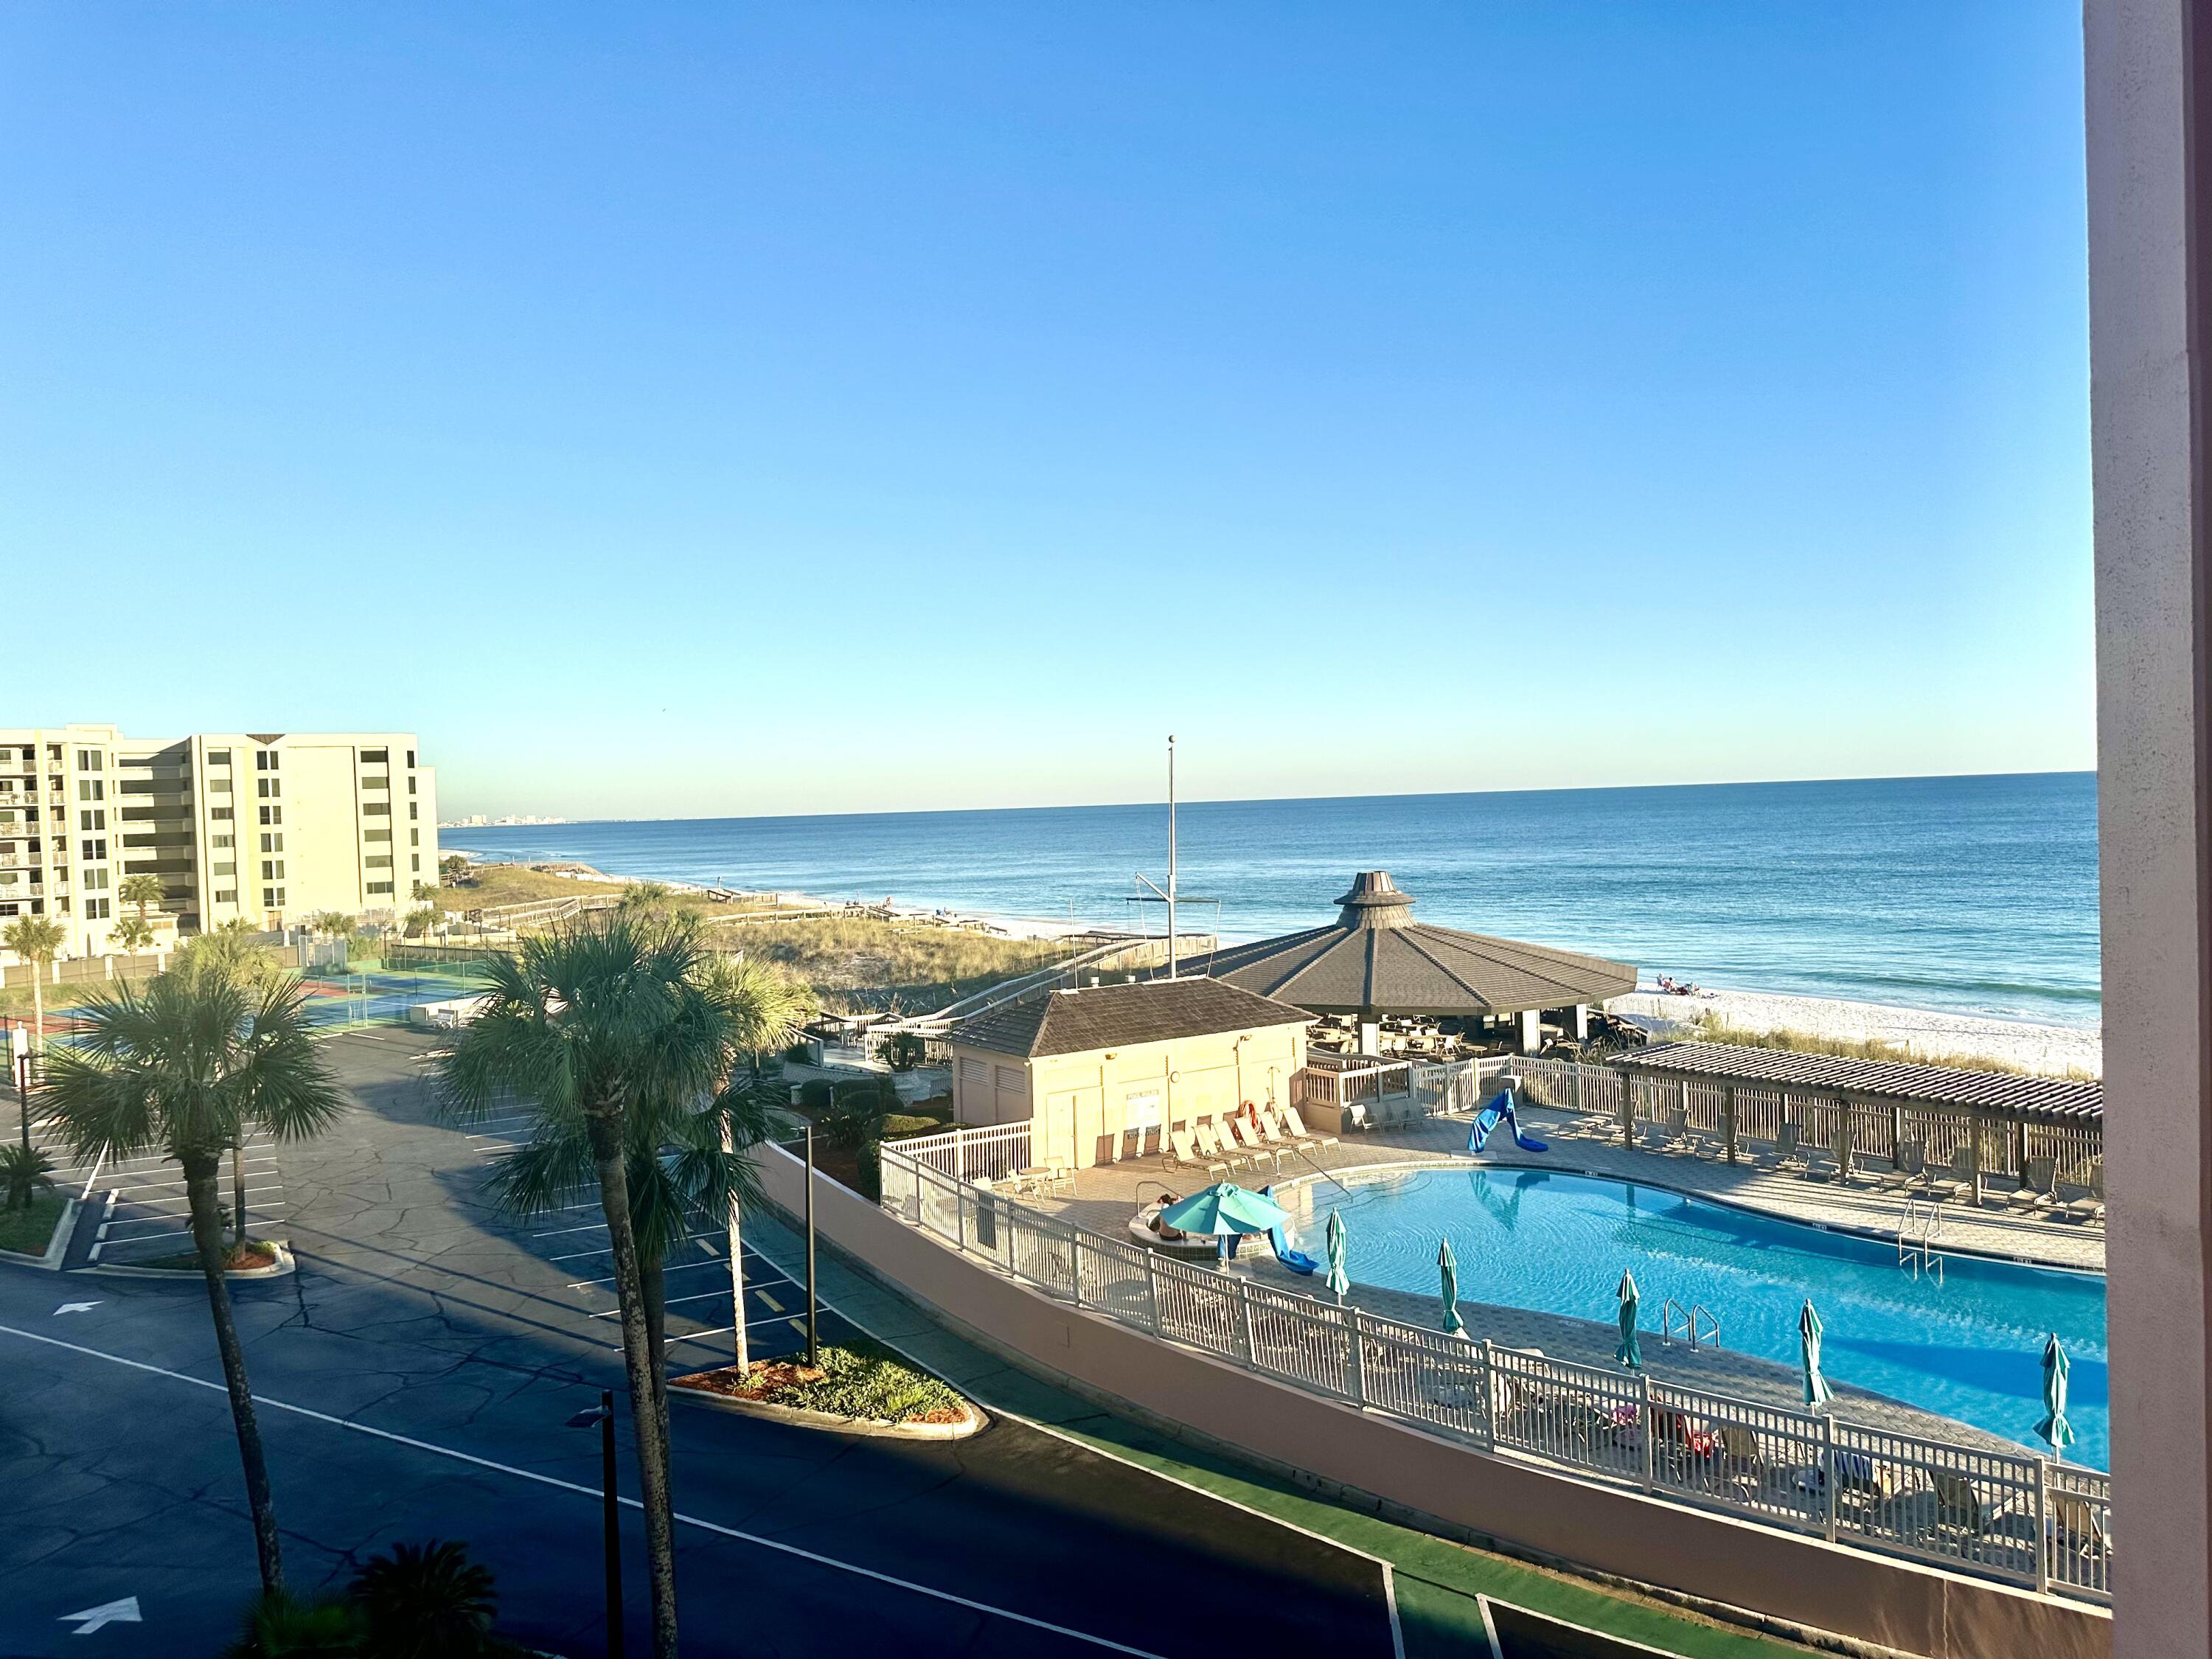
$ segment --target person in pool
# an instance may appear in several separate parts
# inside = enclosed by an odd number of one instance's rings
[[[1155,1212],[1153,1222],[1154,1231],[1162,1242],[1180,1242],[1188,1237],[1184,1232],[1168,1224],[1164,1218],[1166,1208],[1180,1201],[1182,1195],[1168,1192],[1164,1194],[1159,1202],[1159,1210]]]

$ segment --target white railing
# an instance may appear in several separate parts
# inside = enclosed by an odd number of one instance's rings
[[[955,1171],[1027,1164],[1026,1123],[886,1144],[881,1148],[882,1206],[886,1212],[1048,1295],[1262,1375],[1469,1443],[1485,1454],[1528,1458],[1702,1508],[2089,1600],[2110,1600],[2111,1509],[2108,1476],[2021,1453],[1917,1437],[1653,1382],[1649,1376],[1590,1367],[1394,1321],[1179,1261],[1035,1210]]]

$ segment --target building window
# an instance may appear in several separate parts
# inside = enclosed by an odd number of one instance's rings
[[[389,748],[380,747],[362,750],[360,757],[361,763],[364,765],[375,764],[388,765]]]
[[[264,805],[259,810],[259,822],[265,826],[283,823],[282,807]]]
[[[405,751],[406,757],[406,766],[410,769],[415,768],[416,764],[416,751],[410,749]]]
[[[264,860],[261,866],[262,878],[265,881],[283,878],[284,875],[283,861],[280,860]]]
[[[231,780],[228,778],[213,778],[209,781],[209,788],[210,793],[229,793],[233,792],[233,787]]]
[[[368,883],[366,886],[366,892],[372,895],[389,895],[394,892],[394,884],[390,881]]]
[[[92,772],[102,770],[100,753],[97,750],[80,749],[77,752],[77,764],[79,771]]]
[[[220,903],[235,903],[237,900],[237,892],[235,888],[216,890],[214,894],[214,902]]]
[[[257,780],[257,794],[263,799],[269,799],[281,796],[281,780],[264,777]]]
[[[104,799],[104,783],[100,778],[80,781],[78,793],[79,801],[100,801]]]
[[[210,846],[216,848],[231,848],[234,843],[234,837],[230,835],[214,835],[210,838]]]
[[[257,750],[256,758],[257,771],[271,772],[278,769],[278,755],[275,750]]]
[[[231,763],[231,751],[227,749],[208,750],[206,754],[207,763],[210,766],[228,767]]]
[[[419,854],[411,855],[410,862],[412,872],[420,872],[422,866],[421,858]]]
[[[88,809],[81,811],[81,828],[87,830],[105,830],[105,809]]]
[[[364,860],[365,867],[372,869],[390,869],[392,866],[392,859],[389,854],[368,856]]]
[[[417,793],[417,780],[411,773],[408,778],[408,793],[412,794]]]
[[[96,921],[109,919],[111,913],[111,901],[104,897],[86,899],[83,913],[86,919]]]
[[[86,861],[104,860],[107,856],[106,843],[104,838],[84,840],[82,843],[82,857]]]
[[[410,829],[410,846],[420,847],[420,829]]]
[[[279,887],[269,886],[264,888],[263,905],[266,908],[273,908],[282,906],[284,901],[283,896],[284,889]]]
[[[109,872],[104,868],[86,870],[81,872],[83,884],[87,889],[103,890],[109,886]]]
[[[217,877],[234,877],[236,873],[236,866],[234,861],[216,863],[212,867],[212,874]]]
[[[265,854],[283,852],[283,836],[281,832],[263,834],[260,837],[260,851]]]
[[[365,842],[389,842],[392,838],[392,831],[387,828],[371,828],[363,830],[362,837]]]
[[[217,806],[210,809],[210,817],[212,821],[232,821],[234,817],[234,810],[228,806]]]
[[[410,801],[409,805],[409,817],[411,820],[419,817],[419,807],[417,803]]]
[[[362,810],[365,816],[376,817],[389,817],[391,811],[390,804],[386,802],[363,803]]]

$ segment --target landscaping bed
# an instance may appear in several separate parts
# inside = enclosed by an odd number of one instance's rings
[[[252,1239],[230,1248],[225,1263],[225,1272],[231,1273],[267,1270],[277,1265],[280,1259],[276,1246],[264,1241]],[[131,1266],[151,1270],[200,1273],[201,1264],[197,1251],[189,1251],[131,1262]]]
[[[34,1195],[29,1208],[0,1211],[0,1250],[43,1257],[67,1206],[67,1197],[58,1191],[44,1191]]]
[[[797,1358],[757,1361],[742,1375],[732,1365],[672,1379],[670,1386],[738,1402],[883,1426],[933,1425],[952,1429],[975,1420],[977,1413],[962,1395],[939,1379],[913,1367],[890,1349],[865,1338],[846,1345],[822,1346],[819,1367],[811,1367]]]

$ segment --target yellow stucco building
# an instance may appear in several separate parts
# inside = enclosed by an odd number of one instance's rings
[[[1164,1133],[1235,1113],[1243,1103],[1288,1104],[1291,1078],[1304,1066],[1309,1014],[1299,1008],[1206,977],[1056,990],[972,1018],[950,1033],[956,1119],[971,1126],[1031,1121],[1036,1160],[1085,1167],[1160,1147]]]

